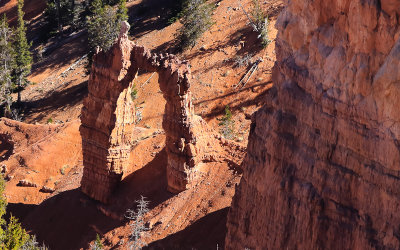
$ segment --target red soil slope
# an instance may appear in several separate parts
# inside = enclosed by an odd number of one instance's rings
[[[23,10],[25,13],[24,19],[26,20],[30,20],[42,13],[46,6],[46,1],[44,0],[25,0],[24,2],[24,6]],[[0,13],[4,14],[4,12],[11,23],[15,23],[17,16],[17,0],[3,0],[0,4]]]
[[[241,177],[237,166],[241,159],[235,159],[236,163],[226,162],[203,165],[204,179],[194,188],[173,196],[165,190],[165,135],[152,132],[160,129],[165,102],[159,89],[157,74],[144,84],[151,75],[142,71],[137,80],[138,96],[137,105],[142,107],[143,120],[137,125],[151,128],[140,137],[140,142],[132,152],[132,163],[115,195],[113,204],[106,206],[95,202],[80,193],[78,189],[82,169],[78,119],[88,77],[84,72],[83,63],[70,70],[64,71],[84,55],[86,43],[84,38],[78,38],[54,51],[40,63],[36,63],[30,80],[36,83],[23,91],[22,96],[27,107],[23,121],[39,125],[30,125],[4,120],[0,122],[0,134],[10,133],[13,143],[3,140],[0,146],[0,156],[11,156],[0,164],[7,164],[7,174],[15,176],[7,183],[6,194],[10,203],[9,210],[19,217],[26,228],[34,233],[53,249],[72,249],[87,248],[97,233],[101,235],[106,248],[116,248],[125,249],[130,228],[124,218],[126,209],[135,207],[135,201],[143,194],[150,202],[150,212],[145,216],[151,227],[151,237],[147,239],[152,248],[210,248],[223,247],[225,235],[225,224],[227,209],[230,205],[236,184]],[[230,106],[234,116],[237,140],[246,146],[251,114],[263,103],[265,95],[272,85],[270,71],[275,59],[273,42],[265,49],[259,46],[257,35],[247,23],[247,19],[235,0],[221,0],[214,12],[214,26],[206,32],[194,48],[182,54],[181,57],[190,60],[194,77],[192,88],[196,112],[208,121],[215,129],[219,129],[217,118],[222,116],[226,105]],[[164,16],[150,12],[141,17],[131,34],[137,43],[159,51],[169,51],[173,44],[174,35],[179,27],[179,22],[166,26]],[[251,66],[235,67],[236,56],[241,57],[252,54],[252,62],[259,58],[264,60],[244,88],[234,87]],[[262,5],[271,16],[271,39],[277,32],[272,28],[281,6],[281,0]],[[140,5],[148,4],[148,9],[158,9],[150,4],[160,4],[155,1],[136,0],[129,3],[131,13],[136,13]],[[17,186],[18,180],[26,179],[37,184],[37,188]],[[55,192],[51,194],[38,192],[44,184],[54,188]],[[14,13],[9,2],[0,7],[0,12]],[[32,8],[31,13],[27,10],[27,18],[41,12],[26,1]],[[61,122],[55,125],[42,125],[50,119],[54,122]],[[241,1],[248,10],[252,1]],[[40,6],[41,1],[33,0]],[[15,150],[10,153],[11,145]]]

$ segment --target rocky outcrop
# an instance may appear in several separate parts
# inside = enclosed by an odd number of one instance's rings
[[[129,161],[129,157],[134,135],[135,108],[131,96],[132,85],[139,69],[151,72],[159,72],[159,85],[166,102],[162,125],[166,135],[166,150],[168,159],[167,166],[168,189],[173,192],[178,192],[186,189],[196,177],[196,167],[200,162],[214,159],[218,148],[218,143],[212,142],[217,137],[202,119],[194,114],[191,93],[189,89],[191,76],[188,62],[180,60],[173,55],[155,54],[129,40],[127,34],[129,27],[128,23],[123,23],[120,36],[112,48],[108,52],[100,51],[94,56],[90,79],[88,85],[89,92],[88,96],[84,101],[81,118],[82,124],[80,128],[82,139],[84,172],[81,184],[81,190],[95,199],[106,202],[114,189],[121,179],[123,172]]]
[[[55,192],[55,189],[51,187],[47,186],[43,186],[39,191],[45,193],[51,193]]]
[[[33,181],[25,180],[20,180],[18,184],[17,185],[17,186],[26,187],[37,187],[37,184],[32,182]]]
[[[287,6],[280,15],[277,25],[279,31],[276,43],[277,60],[274,69],[275,88],[271,91],[266,104],[253,116],[246,158],[243,163],[244,175],[236,191],[228,217],[226,243],[228,249],[400,249],[400,241],[400,69],[399,9],[400,0],[341,0],[337,1],[309,0],[287,1]]]

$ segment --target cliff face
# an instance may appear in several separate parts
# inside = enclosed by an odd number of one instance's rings
[[[133,83],[139,69],[154,72],[158,72],[160,88],[166,101],[162,125],[165,131],[166,139],[166,149],[168,161],[166,164],[167,172],[168,189],[173,192],[179,192],[185,190],[194,180],[197,175],[196,167],[200,162],[215,160],[221,149],[217,141],[218,137],[199,116],[194,115],[191,93],[189,89],[191,76],[189,67],[187,62],[180,61],[177,57],[170,55],[155,54],[129,40],[127,35],[129,24],[123,23],[120,36],[112,48],[108,52],[100,51],[94,56],[91,74],[88,85],[89,93],[83,104],[80,132],[82,137],[82,145],[84,170],[81,185],[81,190],[96,200],[107,202],[112,192],[121,179],[123,172],[130,160],[129,158],[134,136],[135,107],[131,95]]]
[[[265,106],[255,113],[253,117],[247,153],[243,164],[244,174],[236,193],[228,216],[226,244],[227,249],[242,249],[246,247],[252,249],[400,249],[400,241],[400,50],[399,27],[400,0],[342,0],[334,1],[312,0],[293,0],[288,2],[277,23],[279,32],[276,42],[277,61],[274,70],[275,89],[272,90]]]

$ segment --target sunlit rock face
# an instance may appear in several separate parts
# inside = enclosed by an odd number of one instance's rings
[[[226,243],[228,249],[400,249],[400,50],[399,27],[400,0],[340,0],[334,1],[312,0],[287,0],[286,7],[278,19],[277,26],[279,31],[276,41],[277,60],[274,69],[274,88],[266,100],[266,104],[253,117],[246,158],[243,163],[244,175],[236,191],[228,217]]]

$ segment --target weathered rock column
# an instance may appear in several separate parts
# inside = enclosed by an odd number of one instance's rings
[[[167,100],[162,124],[166,134],[166,147],[168,162],[167,172],[168,190],[172,192],[179,192],[185,190],[190,179],[194,178],[195,163],[196,150],[195,146],[196,140],[193,131],[194,122],[193,124],[194,113],[192,105],[191,93],[189,90],[190,85],[189,78],[190,74],[186,66],[180,71],[176,68],[172,75],[169,68],[160,70],[159,83],[165,99]]]
[[[134,106],[131,97],[131,82],[132,76],[128,74],[128,69],[131,65],[130,60],[130,48],[126,46],[127,35],[120,37],[117,43],[107,53],[102,51],[94,55],[88,87],[89,91],[88,97],[84,100],[81,117],[81,123],[80,131],[82,138],[83,161],[84,171],[81,183],[81,190],[93,198],[106,203],[111,193],[120,181],[125,167],[129,162],[129,157],[131,149],[131,141],[132,129],[134,126]]]

